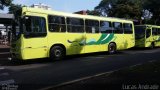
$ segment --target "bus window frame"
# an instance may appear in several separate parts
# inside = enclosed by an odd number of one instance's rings
[[[118,34],[124,34],[123,25],[123,23],[121,22],[112,22],[113,32],[113,33]],[[116,28],[115,25],[115,23],[120,23],[121,27],[120,28]]]
[[[66,17],[65,22],[66,20],[66,27],[67,27],[66,31],[69,33],[84,33],[85,31],[84,27],[85,27],[84,19],[82,18],[70,17]],[[79,25],[71,24],[69,23],[68,25],[68,19],[76,19],[83,20],[83,25]],[[84,29],[80,31],[82,32],[77,31],[79,32],[76,31],[72,32],[74,31],[70,31],[68,30],[69,26],[68,28],[69,25],[72,29],[74,25],[76,28],[78,27],[80,27]],[[76,26],[77,26],[77,27],[76,27]]]
[[[24,20],[23,27],[23,31],[24,29],[23,33],[25,38],[32,38],[45,37],[47,36],[47,31],[46,18],[45,17],[35,16],[31,16],[25,15],[27,16],[23,16],[23,22]],[[26,31],[26,19],[24,18],[28,17],[33,18],[33,17],[40,18],[44,20],[44,26],[45,32],[37,32],[39,33],[35,32],[37,33],[33,32],[30,32]]]
[[[47,20],[48,18],[48,28],[49,32],[56,33],[63,33],[67,32],[67,25],[65,16],[52,15],[48,15]],[[65,31],[61,31],[61,29],[59,32],[50,30],[50,24],[58,24],[56,23],[51,23],[49,22],[49,18],[50,16],[55,17],[59,17],[64,18],[64,24],[62,24],[58,25],[61,26],[59,28],[63,26],[61,25],[64,25],[65,29],[64,27]]]
[[[113,33],[113,23],[110,21],[102,21],[101,19],[100,24],[100,33]],[[101,31],[102,25],[101,27],[101,22],[108,22],[109,23],[109,27],[106,27],[110,29],[106,30],[108,32],[103,32]],[[104,28],[106,28],[105,26]]]
[[[133,24],[131,23],[123,23],[123,28],[124,32],[123,30],[124,34],[133,34]],[[130,24],[131,25],[130,28],[131,29],[125,28],[125,24]]]
[[[100,32],[100,21],[99,20],[89,19],[85,19],[85,32],[89,34],[95,34],[101,33]],[[94,25],[91,26],[87,25],[86,24],[87,21],[91,21],[98,22],[98,26]],[[94,27],[96,29],[97,28],[99,29],[95,30],[95,32],[93,33],[93,30],[92,32],[88,32],[87,28],[90,27],[93,29]],[[99,32],[96,32],[97,30]]]

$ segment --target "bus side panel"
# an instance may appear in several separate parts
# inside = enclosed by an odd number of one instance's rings
[[[117,50],[123,50],[124,48],[124,34],[115,34],[113,40],[110,42],[115,42],[117,47]],[[107,49],[108,49],[108,48],[107,47]]]
[[[48,37],[48,44],[49,48],[48,53],[48,58],[50,54],[50,48],[51,50],[52,46],[57,45],[62,45],[66,48],[65,49],[67,48],[67,44],[66,33],[65,32],[61,33],[53,32],[49,32]],[[69,51],[72,52],[74,51]]]
[[[150,47],[153,41],[153,37],[151,36],[147,38],[146,38],[145,42],[146,41],[145,43],[145,47]]]
[[[100,42],[101,40],[101,49],[100,47],[101,51],[108,51],[108,46],[110,42],[116,42],[113,40],[117,39],[115,38],[115,34],[111,33],[102,33],[101,38]]]
[[[155,46],[160,46],[160,37],[158,35],[154,35],[156,36],[153,36],[153,41]]]
[[[143,38],[141,39],[135,40],[135,47],[145,47],[145,38]]]
[[[150,47],[152,42],[149,37],[147,40],[146,38],[145,47]]]
[[[98,52],[102,51],[102,46],[100,41],[99,43],[99,39],[100,39],[102,34],[99,33],[95,34],[91,34],[87,33],[86,36],[86,42],[85,49],[85,53]],[[105,49],[106,51],[106,48]]]
[[[68,33],[66,34],[67,36],[65,40],[66,44],[65,44],[67,47],[66,52],[67,50],[66,54],[69,55],[76,54],[80,54],[85,53],[85,47],[84,49],[85,41],[85,34],[83,33]]]
[[[132,34],[124,34],[124,49],[127,49],[135,46],[135,42],[134,35]]]
[[[22,56],[24,60],[29,59],[44,58],[48,57],[47,56],[47,50],[48,52],[47,47],[47,37],[42,38],[38,37],[40,38],[30,38],[26,39],[28,38],[23,39],[24,48],[22,50]]]
[[[160,41],[156,41],[158,42],[155,42],[155,46],[158,47],[160,47]]]

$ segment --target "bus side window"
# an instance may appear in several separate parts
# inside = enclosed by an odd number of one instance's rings
[[[151,35],[151,29],[146,29],[146,38],[149,38]]]
[[[54,32],[66,32],[65,18],[60,16],[53,16],[49,15],[48,17],[49,27],[49,31]]]
[[[112,33],[112,27],[111,22],[107,21],[101,21],[100,24],[100,29],[101,33]]]
[[[67,18],[67,31],[73,33],[83,33],[84,31],[84,20],[83,19],[75,18]]]
[[[85,27],[86,33],[99,33],[99,21],[95,20],[85,20]]]
[[[124,33],[127,34],[132,34],[133,32],[132,28],[132,24],[128,23],[123,23]]]
[[[122,23],[118,22],[113,22],[113,33],[115,33],[122,34],[123,32]]]
[[[152,35],[158,35],[158,29],[156,28],[152,28]]]
[[[43,37],[47,35],[46,27],[46,23],[45,18],[41,17],[31,16],[26,16],[25,19],[25,26],[26,24],[25,29],[24,35],[26,38],[35,37]]]

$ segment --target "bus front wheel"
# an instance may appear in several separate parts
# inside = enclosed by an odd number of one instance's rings
[[[62,47],[60,46],[55,46],[51,48],[50,55],[50,59],[53,60],[61,60],[64,56],[64,51]]]
[[[114,43],[110,43],[108,47],[108,50],[109,54],[115,54],[116,52],[116,44]]]

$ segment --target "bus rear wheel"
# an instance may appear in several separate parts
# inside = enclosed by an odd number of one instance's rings
[[[150,48],[153,49],[155,47],[154,42],[152,42]]]
[[[60,46],[55,46],[51,48],[50,55],[50,59],[53,60],[60,60],[64,58],[64,49]]]
[[[115,54],[116,52],[116,44],[114,43],[110,43],[108,47],[108,50],[109,54]]]

